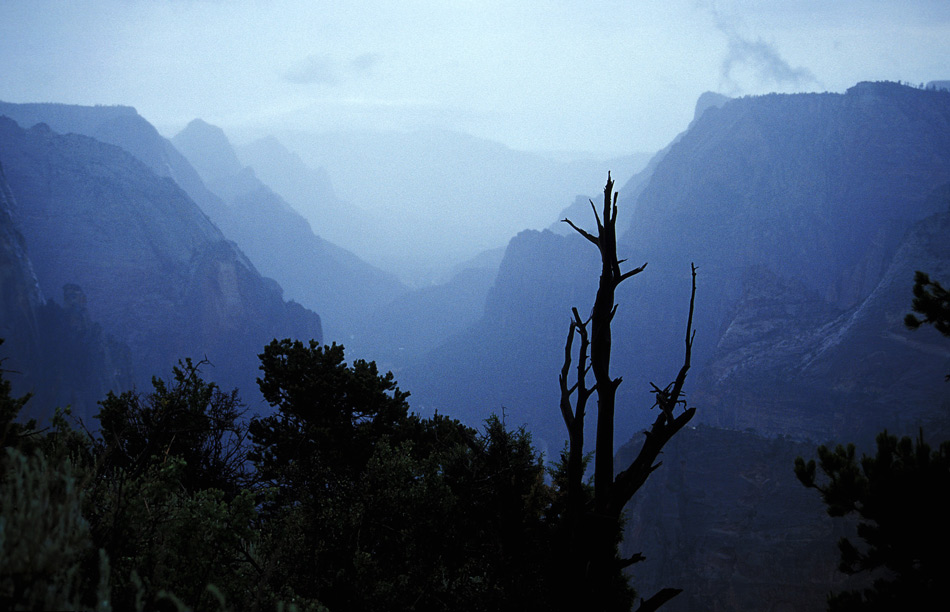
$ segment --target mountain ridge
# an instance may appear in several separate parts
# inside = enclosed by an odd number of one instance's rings
[[[630,228],[619,240],[620,255],[634,265],[650,262],[645,271],[618,289],[612,370],[625,375],[619,403],[636,407],[619,415],[618,444],[650,420],[649,381],[663,386],[679,370],[689,293],[689,263],[699,265],[693,365],[686,391],[706,403],[697,418],[716,420],[725,400],[711,392],[704,396],[704,372],[730,324],[750,269],[761,268],[786,283],[799,282],[817,298],[800,316],[820,316],[822,307],[835,314],[859,307],[877,289],[911,226],[946,207],[929,196],[933,190],[950,181],[950,95],[887,84],[860,84],[845,94],[782,94],[730,100],[705,110],[659,162],[635,203],[620,194],[620,205],[634,208]],[[462,415],[473,422],[502,407],[554,445],[564,436],[557,409],[556,378],[571,306],[588,309],[597,273],[587,254],[565,241],[553,249],[539,241],[529,248],[521,234],[510,242],[502,268],[524,269],[518,277],[498,276],[485,317],[462,336],[467,340],[464,351],[446,343],[410,373],[416,395],[444,413],[450,396]],[[772,435],[787,433],[821,439],[833,432],[846,437],[853,429],[862,398],[844,392],[835,406],[839,427],[827,429],[828,420],[809,424],[806,413],[794,411],[793,389],[774,389],[773,413],[795,415],[773,421],[794,429],[769,426],[762,432]],[[495,359],[490,393],[470,402],[467,394],[440,390],[467,388],[464,373]],[[908,275],[906,293],[890,285],[893,302],[910,309],[912,273]],[[939,389],[916,389],[917,402],[934,405]],[[516,355],[545,362],[529,378]],[[877,412],[865,427],[883,427],[885,414]],[[459,370],[441,367],[438,379],[424,373],[445,362]],[[784,313],[784,325],[797,330],[797,320]],[[852,338],[850,348],[861,354],[868,349]],[[520,282],[549,283],[544,292]],[[923,361],[918,365],[936,373],[941,366]],[[556,289],[562,282],[584,290]]]
[[[25,130],[10,118],[0,118],[0,162],[17,204],[16,224],[23,236],[40,286],[48,291],[75,286],[68,295],[78,296],[72,301],[107,333],[127,345],[135,360],[134,384],[146,389],[152,375],[165,372],[180,358],[207,359],[214,365],[205,374],[226,388],[238,387],[250,403],[255,396],[256,352],[273,337],[322,338],[319,316],[292,302],[284,303],[278,283],[261,277],[253,265],[220,231],[172,179],[155,175],[148,166],[124,149],[78,134],[61,135],[42,123]]]

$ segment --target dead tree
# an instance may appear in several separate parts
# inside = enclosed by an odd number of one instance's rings
[[[618,553],[623,508],[660,464],[657,459],[664,446],[695,415],[695,408],[687,407],[682,397],[683,386],[689,368],[694,334],[692,327],[696,285],[696,267],[692,265],[692,289],[686,333],[684,362],[674,381],[662,389],[652,384],[658,413],[635,460],[615,477],[613,441],[616,392],[623,378],[612,378],[609,369],[611,353],[611,322],[616,313],[615,292],[621,282],[644,271],[646,264],[622,273],[616,242],[617,193],[613,192],[614,182],[608,173],[601,216],[591,200],[597,225],[597,236],[580,228],[568,219],[563,220],[599,249],[603,269],[590,317],[584,321],[574,307],[565,349],[565,359],[559,378],[561,394],[560,409],[568,431],[567,483],[565,516],[564,609],[583,610],[630,610],[632,593],[626,583],[622,569],[645,558],[640,553],[623,560]],[[597,396],[597,417],[595,447],[594,486],[592,500],[584,488],[584,424],[587,402],[595,392]],[[641,599],[637,612],[653,611],[680,592],[676,589],[664,589],[646,601]],[[575,335],[580,339],[573,385],[569,383]],[[588,372],[593,372],[594,385],[587,387]]]

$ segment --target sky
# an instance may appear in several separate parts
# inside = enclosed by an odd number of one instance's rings
[[[606,155],[659,150],[689,124],[697,97],[706,90],[737,96],[778,92],[842,91],[862,80],[898,80],[913,83],[950,79],[950,1],[843,0],[839,1],[677,0],[652,1],[581,0],[388,0],[0,0],[0,99],[7,101],[131,105],[169,137],[197,116],[234,134],[262,134],[283,128],[316,131],[450,129],[531,151],[586,151]]]

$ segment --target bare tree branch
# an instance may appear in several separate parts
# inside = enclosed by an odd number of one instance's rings
[[[596,207],[593,202],[593,201],[589,199],[595,218],[598,229],[599,232],[603,230],[603,225],[600,216],[597,211]]]
[[[646,268],[647,264],[646,262],[641,266],[631,270],[621,275],[618,281],[617,280],[618,284],[624,280],[628,278],[636,275],[642,272]]]
[[[648,477],[658,466],[655,462],[663,447],[695,414],[695,408],[686,408],[678,417],[673,415],[674,407],[681,402],[680,398],[687,373],[691,364],[691,352],[694,335],[692,328],[696,288],[696,267],[692,265],[692,284],[690,304],[686,333],[686,345],[684,362],[675,380],[665,389],[660,389],[651,383],[657,396],[657,404],[661,411],[648,432],[642,448],[636,458],[628,468],[620,473],[615,479],[610,504],[613,511],[622,512],[622,508],[645,482]]]
[[[600,248],[600,243],[597,237],[594,236],[589,233],[581,228],[575,225],[570,219],[565,218],[561,221],[568,224],[579,233],[591,242]]]
[[[636,563],[646,560],[646,558],[643,554],[638,552],[631,556],[625,559],[620,559],[619,564],[621,568],[625,568]]]
[[[574,426],[573,405],[572,407],[570,397],[579,383],[575,383],[572,387],[568,388],[568,378],[570,369],[573,341],[576,325],[572,319],[565,345],[565,352],[564,363],[559,377],[559,381],[561,392],[560,405],[562,416],[569,432]]]
[[[636,608],[635,612],[653,612],[682,592],[682,589],[666,588],[660,591],[648,600],[641,599],[640,605]]]

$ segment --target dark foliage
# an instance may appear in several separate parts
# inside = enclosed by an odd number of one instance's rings
[[[0,360],[0,449],[20,444],[22,439],[32,434],[36,428],[35,419],[24,423],[15,420],[30,398],[30,394],[17,398],[11,396],[12,390],[10,381],[5,376],[8,370],[3,369],[3,360]],[[0,338],[0,346],[5,341]]]
[[[439,415],[425,419],[412,415],[390,372],[381,376],[372,362],[345,363],[343,347],[287,341],[273,341],[261,356],[261,390],[276,409],[275,415],[250,420],[248,445],[237,393],[226,393],[201,378],[198,364],[182,361],[169,382],[155,377],[151,394],[109,394],[101,403],[98,435],[71,427],[65,411],[45,431],[15,420],[29,398],[13,398],[0,372],[0,405],[6,454],[2,459],[0,602],[5,608],[92,608],[179,610],[259,609],[338,610],[537,610],[551,608],[551,530],[556,521],[552,490],[545,484],[543,463],[526,430],[509,430],[498,418],[489,419],[481,432]]]
[[[253,420],[250,427],[255,462],[266,499],[261,518],[268,534],[262,544],[262,578],[277,590],[340,610],[376,610],[383,601],[390,609],[457,610],[538,609],[543,606],[549,497],[542,463],[525,430],[508,431],[498,419],[489,419],[482,433],[439,415],[427,420],[408,413],[406,394],[398,389],[391,374],[379,375],[375,364],[357,360],[352,366],[345,364],[343,346],[285,341],[273,341],[261,356],[263,375],[259,380],[263,394],[278,410],[273,416]]]
[[[9,387],[0,375],[0,398],[6,455],[0,462],[0,542],[4,547],[0,573],[0,602],[4,607],[153,610],[257,610],[262,609],[471,611],[563,609],[564,516],[567,509],[566,464],[553,472],[554,487],[548,484],[542,459],[524,428],[510,430],[501,419],[492,416],[479,431],[440,415],[425,419],[411,413],[391,373],[380,374],[372,362],[345,363],[343,346],[274,340],[261,355],[261,390],[276,412],[242,425],[243,407],[235,392],[227,393],[202,379],[198,365],[186,360],[173,369],[171,380],[153,379],[151,393],[109,394],[100,404],[98,432],[71,425],[68,410],[57,414],[44,431],[15,420],[29,398],[11,398]],[[586,503],[593,501],[592,488],[584,485]]]
[[[195,364],[188,358],[173,369],[173,380],[169,383],[157,377],[152,378],[153,392],[144,396],[135,392],[125,392],[117,396],[111,392],[100,403],[101,409],[98,416],[101,440],[98,451],[103,461],[102,469],[127,471],[131,476],[140,476],[156,463],[163,463],[173,456],[185,462],[180,483],[189,492],[216,487],[234,496],[244,476],[244,458],[242,445],[246,430],[239,422],[245,411],[235,389],[228,393],[201,378],[199,369],[204,362]]]
[[[836,594],[829,597],[829,611],[920,609],[931,609],[933,602],[945,600],[947,595],[946,577],[950,574],[950,560],[946,553],[950,543],[950,524],[946,519],[946,497],[950,489],[950,442],[944,442],[935,451],[924,441],[922,432],[916,440],[893,436],[884,431],[877,437],[877,454],[856,459],[854,445],[838,446],[833,450],[821,445],[818,450],[818,466],[825,478],[818,479],[815,460],[796,459],[795,474],[805,486],[820,490],[829,515],[837,517],[855,514],[859,519],[857,530],[861,545],[843,537],[839,543],[841,554],[840,571],[850,574],[867,572],[874,577],[873,586],[867,589]]]
[[[943,336],[950,336],[950,291],[942,287],[939,282],[932,281],[926,273],[917,270],[915,274],[913,292],[914,298],[912,304],[913,310],[924,318],[919,318],[913,314],[906,314],[905,323],[909,329],[917,329],[923,324],[932,324]]]
[[[239,423],[244,411],[235,391],[226,393],[200,377],[199,365],[186,360],[173,369],[172,381],[153,378],[153,391],[146,395],[129,392],[117,396],[111,393],[100,403],[100,435],[90,443],[96,459],[89,473],[84,511],[90,525],[94,546],[103,550],[111,561],[113,606],[129,610],[143,606],[174,609],[176,603],[162,593],[174,592],[180,603],[194,610],[215,609],[218,601],[206,587],[212,584],[228,593],[231,602],[247,604],[259,597],[246,575],[253,562],[246,551],[254,538],[251,521],[256,514],[253,493],[246,489],[244,427]]]
[[[350,367],[344,361],[344,347],[336,344],[324,346],[313,340],[307,343],[286,339],[271,342],[260,356],[263,376],[257,380],[264,397],[278,411],[274,415],[252,420],[249,431],[254,444],[250,457],[256,463],[261,481],[292,485],[292,491],[281,488],[281,501],[321,498],[328,492],[352,481],[369,460],[375,444],[381,437],[392,434],[397,425],[406,419],[408,413],[407,394],[399,390],[391,373],[380,375],[374,362],[358,360]]]
[[[924,317],[920,319],[912,313],[907,314],[904,321],[906,326],[910,329],[917,329],[924,324],[932,324],[942,335],[950,337],[950,293],[937,282],[931,280],[927,274],[916,270],[914,280],[912,309]],[[946,380],[950,383],[950,374],[946,374]]]

